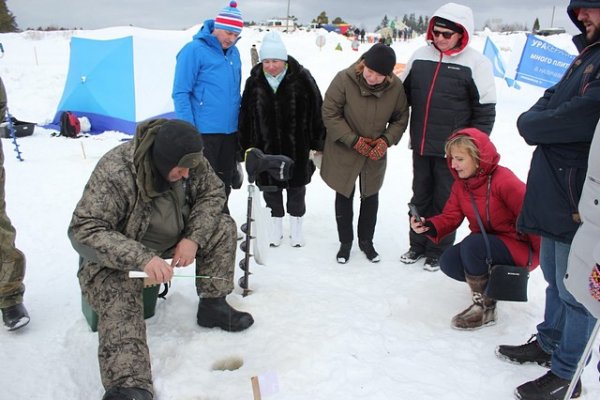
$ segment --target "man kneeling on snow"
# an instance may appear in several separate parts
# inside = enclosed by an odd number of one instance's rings
[[[81,257],[78,276],[83,295],[98,315],[99,359],[102,381],[106,391],[103,400],[133,399],[153,399],[153,387],[143,312],[143,279],[129,279],[128,271],[144,271],[152,281],[164,283],[172,279],[174,267],[186,267],[196,260],[196,274],[216,277],[216,279],[196,279],[197,292],[200,298],[197,314],[198,325],[205,327],[217,327],[229,331],[241,331],[251,326],[254,320],[250,314],[237,311],[226,302],[225,296],[232,291],[236,248],[236,226],[231,217],[222,213],[226,197],[223,183],[214,172],[203,155],[203,141],[195,127],[183,121],[159,119],[141,122],[132,141],[116,147],[101,158],[92,174],[74,211],[68,234],[73,246]],[[166,260],[172,258],[170,265]]]

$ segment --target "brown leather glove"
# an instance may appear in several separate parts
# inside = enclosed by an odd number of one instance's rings
[[[357,141],[353,146],[354,149],[360,154],[366,157],[368,157],[372,149],[372,145],[373,139],[360,136],[359,136]]]
[[[376,139],[371,143],[373,147],[368,156],[372,160],[376,161],[382,158],[385,154],[387,150],[388,146],[387,141],[383,138],[381,137]]]

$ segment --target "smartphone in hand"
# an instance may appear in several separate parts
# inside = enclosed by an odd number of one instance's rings
[[[409,210],[411,215],[415,218],[417,222],[422,222],[421,218],[415,205],[411,203],[408,203]]]

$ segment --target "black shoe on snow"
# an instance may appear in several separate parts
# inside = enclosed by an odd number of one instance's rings
[[[537,379],[528,382],[518,387],[515,391],[516,398],[522,400],[560,400],[564,399],[570,384],[570,380],[561,378],[557,376],[549,370],[546,374]],[[578,380],[571,396],[571,398],[578,398],[581,394],[582,389],[581,380]]]
[[[438,271],[440,269],[439,258],[434,256],[427,256],[425,262],[422,269],[432,272]]]
[[[253,318],[249,313],[237,311],[227,303],[225,297],[217,298],[200,298],[197,314],[197,322],[200,326],[209,328],[218,327],[226,331],[235,332],[242,331],[250,327],[254,322]]]
[[[113,387],[106,391],[106,392],[102,399],[103,400],[153,400],[153,395],[146,390],[139,388]]]
[[[379,255],[374,248],[372,241],[368,240],[362,240],[360,241],[359,242],[359,246],[360,250],[364,252],[366,256],[371,262],[375,263],[380,261]]]
[[[23,304],[19,304],[0,309],[2,312],[3,321],[4,325],[7,330],[12,331],[16,330],[25,326],[30,322],[30,318],[26,309]]]
[[[337,262],[341,264],[345,264],[349,261],[350,253],[352,246],[352,242],[347,242],[349,243],[341,243],[338,252],[336,256]]]
[[[550,368],[551,364],[551,355],[543,351],[536,339],[536,335],[532,335],[530,339],[525,344],[516,346],[506,345],[501,345],[497,347],[495,352],[498,357],[505,360],[519,364],[534,363],[544,367]]]
[[[412,264],[424,257],[424,253],[418,253],[418,252],[411,249],[405,253],[401,255],[400,260],[402,263],[407,264]]]

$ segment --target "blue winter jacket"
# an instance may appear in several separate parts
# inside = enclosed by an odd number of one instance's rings
[[[177,118],[190,122],[203,134],[210,134],[214,133],[229,134],[236,132],[238,124],[238,117],[241,98],[240,90],[241,86],[241,64],[239,52],[235,44],[225,51],[216,37],[211,34],[214,28],[214,20],[207,20],[191,42],[187,43],[180,51],[177,56],[172,96]]]
[[[584,34],[572,38],[580,53],[572,63],[561,80],[546,91],[533,107],[518,118],[517,126],[521,135],[528,144],[537,146],[533,154],[527,182],[527,188],[523,207],[517,223],[519,230],[540,235],[560,242],[571,243],[580,221],[577,207],[585,178],[590,145],[600,116],[600,41],[587,45]]]

